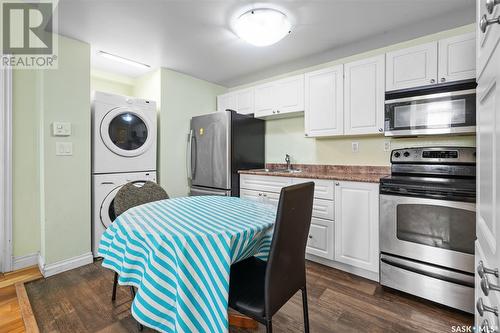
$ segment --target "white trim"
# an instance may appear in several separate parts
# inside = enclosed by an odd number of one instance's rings
[[[12,268],[14,271],[29,267],[34,266],[38,264],[39,255],[38,251],[37,253],[34,253],[22,256],[16,257],[13,258],[13,264]]]
[[[306,254],[306,259],[323,265],[344,271],[354,275],[360,276],[364,278],[379,282],[379,274],[368,270],[356,267],[336,261],[330,260],[313,255],[309,254]]]
[[[4,172],[0,172],[0,272],[7,272],[12,270],[12,172],[12,72],[10,68],[1,68],[0,73],[0,139],[2,143],[0,149],[0,163]]]
[[[93,256],[91,252],[89,252],[78,256],[67,259],[50,264],[45,264],[44,258],[40,254],[38,261],[39,268],[42,274],[46,278],[63,272],[83,266],[89,264],[93,262]]]

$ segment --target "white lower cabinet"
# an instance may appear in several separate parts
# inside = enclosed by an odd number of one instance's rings
[[[328,259],[333,260],[334,258],[334,221],[313,217],[311,220],[311,223],[306,250],[307,253]]]
[[[336,206],[335,211],[335,260],[352,266],[378,273],[379,267],[379,188],[378,184],[371,183],[351,182],[342,182],[336,182],[335,193]]]
[[[269,176],[251,175],[243,174],[240,178],[240,197],[278,206],[281,187],[312,181],[315,183],[315,187],[312,216],[306,251],[310,259],[358,274],[364,274],[359,271],[374,273],[378,273],[379,260],[378,229],[378,184],[357,182],[336,182],[332,180]]]

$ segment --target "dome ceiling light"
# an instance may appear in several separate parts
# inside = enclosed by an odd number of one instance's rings
[[[252,9],[244,13],[235,20],[233,27],[236,33],[240,38],[253,45],[261,47],[271,45],[279,41],[291,32],[291,23],[285,14],[275,9],[268,8]]]

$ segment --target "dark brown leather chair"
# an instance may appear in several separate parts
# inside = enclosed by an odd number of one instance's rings
[[[308,237],[312,213],[314,186],[313,182],[284,187],[281,192],[268,262],[252,257],[237,263],[231,266],[230,279],[229,306],[265,325],[268,333],[272,333],[272,317],[298,290],[302,291],[304,322],[305,332],[309,332],[306,281],[305,258],[305,250]]]

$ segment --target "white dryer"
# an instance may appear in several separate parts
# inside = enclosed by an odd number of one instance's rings
[[[156,182],[156,172],[138,172],[134,173],[102,174],[92,176],[93,189],[92,206],[93,210],[92,215],[92,250],[95,258],[96,257],[99,244],[102,235],[108,226],[113,222],[116,217],[112,208],[112,205],[116,194],[123,185],[130,182],[137,182],[138,185],[146,181],[151,181]]]
[[[92,134],[93,138],[92,161],[92,174],[144,171],[151,171],[156,170],[157,142],[157,120],[156,103],[152,101],[100,92],[94,92],[92,106]]]

